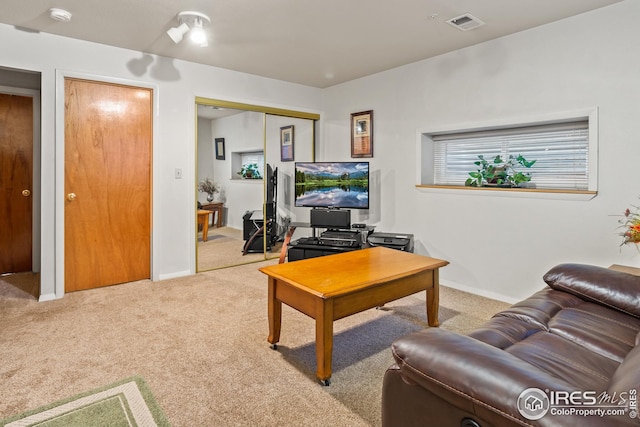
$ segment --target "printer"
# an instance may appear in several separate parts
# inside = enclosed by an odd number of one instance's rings
[[[368,235],[367,241],[369,245],[373,247],[377,246],[381,246],[404,251],[407,252],[413,252],[414,248],[414,243],[413,234],[399,233],[393,233],[373,232]]]

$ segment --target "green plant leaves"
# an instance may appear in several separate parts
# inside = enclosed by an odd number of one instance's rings
[[[469,177],[465,182],[465,186],[469,186],[478,187],[493,184],[500,186],[514,187],[531,180],[531,174],[522,172],[516,170],[516,166],[519,165],[525,168],[530,168],[535,164],[536,160],[528,161],[521,155],[516,156],[510,155],[506,161],[499,155],[495,156],[491,163],[486,160],[483,155],[478,155],[479,160],[473,163],[480,168],[475,172],[469,172]]]

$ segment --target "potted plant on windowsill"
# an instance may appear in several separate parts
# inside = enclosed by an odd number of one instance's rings
[[[241,169],[238,173],[242,178],[247,179],[263,179],[258,168],[258,163],[248,163],[243,165]]]
[[[483,155],[478,155],[479,160],[473,163],[480,168],[474,172],[469,172],[470,177],[465,181],[465,186],[478,187],[492,186],[509,188],[518,187],[531,180],[531,174],[527,172],[522,172],[518,170],[519,167],[530,168],[535,164],[536,160],[528,161],[521,155],[515,156],[511,155],[505,160],[499,155],[495,156],[491,161],[485,159]]]

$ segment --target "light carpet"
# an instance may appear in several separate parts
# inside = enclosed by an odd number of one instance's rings
[[[242,230],[229,227],[209,228],[207,243],[202,240],[202,232],[198,232],[197,255],[197,260],[198,271],[204,271],[238,265],[263,261],[265,260],[265,255],[261,252],[257,253],[251,252],[243,255],[243,249],[245,242],[242,235]],[[266,254],[268,259],[279,257],[282,242],[277,242]]]
[[[28,293],[19,294],[11,284],[0,282],[0,419],[124,378],[141,375],[147,381],[171,425],[175,427],[214,426],[380,426],[382,380],[385,370],[394,362],[389,347],[396,338],[427,327],[424,292],[389,303],[382,309],[373,309],[336,321],[334,327],[333,373],[330,387],[321,386],[315,377],[315,321],[289,307],[283,306],[281,338],[278,351],[271,350],[267,341],[267,278],[256,269],[277,260],[206,272],[188,277],[157,282],[143,281],[68,294],[62,299],[40,304]],[[474,328],[508,305],[441,286],[440,315],[441,328],[461,332]]]

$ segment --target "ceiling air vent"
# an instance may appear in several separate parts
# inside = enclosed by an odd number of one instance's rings
[[[445,21],[449,24],[462,31],[467,31],[476,28],[480,26],[485,25],[485,23],[476,17],[472,15],[467,13],[451,19]]]

